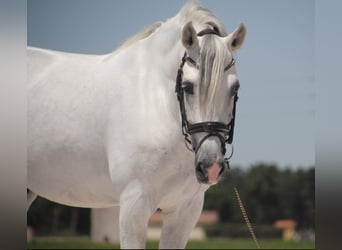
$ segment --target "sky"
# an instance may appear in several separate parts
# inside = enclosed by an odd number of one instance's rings
[[[308,167],[315,164],[315,103],[316,99],[315,68],[315,1],[311,0],[201,0],[202,5],[211,10],[225,25],[227,32],[231,32],[243,21],[247,27],[247,37],[244,45],[235,55],[237,62],[236,66],[241,86],[239,93],[234,139],[234,155],[231,161],[232,165],[247,167],[258,162],[274,163],[281,167]],[[33,46],[76,53],[95,54],[105,54],[115,50],[121,43],[144,27],[157,21],[175,16],[186,1],[180,0],[147,0],[143,1],[133,0],[58,0],[27,0],[27,44]]]

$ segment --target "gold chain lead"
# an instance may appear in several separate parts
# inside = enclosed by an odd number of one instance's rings
[[[235,183],[230,169],[229,163],[227,160],[227,168],[232,182],[234,191],[239,205],[241,211],[244,219],[250,232],[251,236],[255,243],[258,249],[260,249],[260,246],[257,239],[252,226],[250,222],[244,207],[238,191]]]

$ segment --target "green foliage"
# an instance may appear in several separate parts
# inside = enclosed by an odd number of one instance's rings
[[[39,238],[35,241],[28,244],[27,249],[120,249],[119,244],[99,243],[91,242],[89,238],[85,237],[71,238],[49,238],[45,237],[43,238]],[[215,238],[202,241],[189,241],[185,249],[256,249],[254,243],[251,239],[233,238]],[[286,242],[279,239],[259,239],[262,249],[314,249],[314,242],[310,241],[302,241],[298,242],[290,241]],[[147,249],[158,249],[158,241],[147,241]]]
[[[260,163],[253,165],[248,169],[244,171],[236,167],[232,167],[232,175],[237,186],[246,210],[250,219],[253,224],[271,224],[278,219],[295,219],[298,223],[298,227],[314,227],[315,179],[315,171],[313,167],[305,169],[292,170],[288,168],[286,169],[279,169],[276,165]],[[208,190],[205,198],[204,209],[219,210],[220,222],[239,223],[243,222],[242,215],[234,194],[230,175],[226,174],[227,175],[222,182]]]
[[[89,234],[90,230],[90,209],[85,208],[81,208],[66,206],[49,201],[40,197],[38,197],[36,201],[34,201],[27,215],[27,224],[33,227],[36,235],[61,235],[65,236],[72,235],[84,235]]]
[[[271,224],[278,219],[295,219],[298,223],[298,227],[310,228],[314,228],[315,206],[315,171],[314,167],[294,170],[289,168],[285,169],[280,169],[274,164],[268,164],[261,163],[253,165],[246,170],[232,166],[232,174],[239,191],[240,195],[252,224]],[[33,204],[30,209],[27,218],[28,224],[33,226],[37,235],[56,234],[62,235],[83,234],[89,234],[90,230],[90,210],[83,208],[76,208],[65,206],[50,202],[39,197]],[[215,186],[211,187],[206,193],[204,209],[215,210],[219,211],[220,219],[220,223],[244,223],[242,215],[234,194],[230,177],[227,173],[222,181]]]
[[[224,224],[218,224],[207,226],[205,228],[206,235],[209,237],[217,237],[240,238],[251,238],[250,232],[246,224],[226,223]],[[282,230],[274,228],[273,226],[269,225],[263,225],[259,224],[253,226],[254,231],[258,238],[281,238],[282,232]]]

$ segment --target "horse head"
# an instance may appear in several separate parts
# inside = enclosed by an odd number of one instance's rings
[[[218,29],[212,28],[205,29],[197,33],[191,21],[184,26],[182,33],[182,43],[186,51],[179,70],[177,78],[177,85],[176,89],[181,110],[183,133],[188,143],[192,145],[192,148],[195,153],[195,169],[198,182],[209,184],[216,184],[224,169],[225,161],[226,143],[232,143],[234,124],[235,107],[237,99],[237,93],[240,86],[235,67],[235,61],[233,57],[233,53],[242,46],[246,35],[246,28],[244,24],[240,24],[232,33],[226,36],[221,36]]]

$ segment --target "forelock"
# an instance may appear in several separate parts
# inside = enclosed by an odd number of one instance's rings
[[[213,105],[213,101],[220,90],[219,89],[220,85],[222,81],[223,77],[224,68],[227,49],[224,45],[219,39],[216,35],[204,35],[203,39],[201,44],[199,76],[199,88],[200,102],[203,107],[206,107],[205,113],[208,115],[215,112],[214,108],[215,110],[215,105]]]
[[[200,28],[202,29],[211,28],[218,31],[219,35],[222,36],[226,36],[227,34],[225,30],[225,28],[223,24],[211,11],[204,7],[200,5],[198,1],[190,1],[181,9],[180,14],[181,19],[184,24],[189,23],[187,22],[192,21],[194,26],[202,27]],[[198,32],[200,31],[199,29]]]

